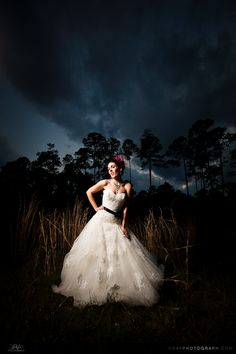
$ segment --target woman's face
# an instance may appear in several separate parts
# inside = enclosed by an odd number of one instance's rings
[[[108,172],[111,177],[111,178],[115,178],[119,176],[120,176],[120,170],[118,166],[115,164],[117,163],[111,162],[108,165]]]

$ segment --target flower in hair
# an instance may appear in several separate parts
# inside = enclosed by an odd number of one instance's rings
[[[124,160],[123,159],[120,155],[117,155],[113,157],[113,161],[114,160],[119,163],[122,164],[124,164]]]

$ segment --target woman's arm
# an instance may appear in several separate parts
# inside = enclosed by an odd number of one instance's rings
[[[125,186],[125,189],[128,197],[125,208],[123,210],[123,214],[121,226],[122,231],[126,237],[129,237],[128,232],[128,230],[126,228],[127,217],[128,205],[131,198],[132,185],[129,183],[128,182]]]
[[[91,187],[86,191],[87,196],[90,203],[96,212],[97,211],[103,208],[101,207],[103,206],[98,207],[93,196],[94,193],[96,193],[104,188],[107,184],[108,183],[107,180],[102,180],[100,181]]]

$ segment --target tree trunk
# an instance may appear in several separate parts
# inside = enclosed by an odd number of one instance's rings
[[[206,190],[206,186],[205,182],[204,171],[202,167],[201,170],[201,189],[202,187],[205,191]]]
[[[224,176],[223,165],[222,152],[220,155],[220,163],[221,177],[221,184],[222,190],[224,193]]]
[[[213,185],[212,176],[210,170],[210,165],[209,158],[207,164],[208,170],[208,174],[207,172],[209,183],[210,181],[210,188],[212,192],[213,189]]]
[[[196,173],[194,177],[195,179],[195,184],[196,194],[198,191],[198,184],[196,175]]]
[[[151,158],[149,158],[149,179],[150,189],[152,185],[151,171],[152,173],[152,165]]]
[[[96,181],[96,168],[94,166],[94,172],[93,175],[94,173],[93,179],[94,177],[94,184]]]
[[[131,183],[131,161],[129,158],[129,177]]]
[[[183,160],[184,164],[184,168],[185,178],[186,186],[187,194],[189,197],[189,190],[188,181],[187,168],[185,158]]]

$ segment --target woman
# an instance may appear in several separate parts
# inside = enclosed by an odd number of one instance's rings
[[[151,306],[159,300],[158,289],[162,282],[163,276],[163,270],[156,265],[150,254],[143,246],[129,228],[127,228],[127,213],[128,203],[131,197],[132,187],[130,183],[122,181],[122,176],[125,166],[124,162],[120,156],[115,156],[108,164],[108,172],[111,178],[102,180],[87,190],[86,194],[90,202],[96,213],[90,220],[75,241],[70,251],[65,257],[61,275],[61,285],[53,287],[54,292],[60,293],[66,296],[72,296],[74,299],[74,306],[82,307],[88,305],[100,305],[110,301],[123,302],[132,305],[138,305]],[[103,190],[102,205],[98,206],[94,198],[94,194]],[[119,217],[120,211],[122,215],[121,220]]]

